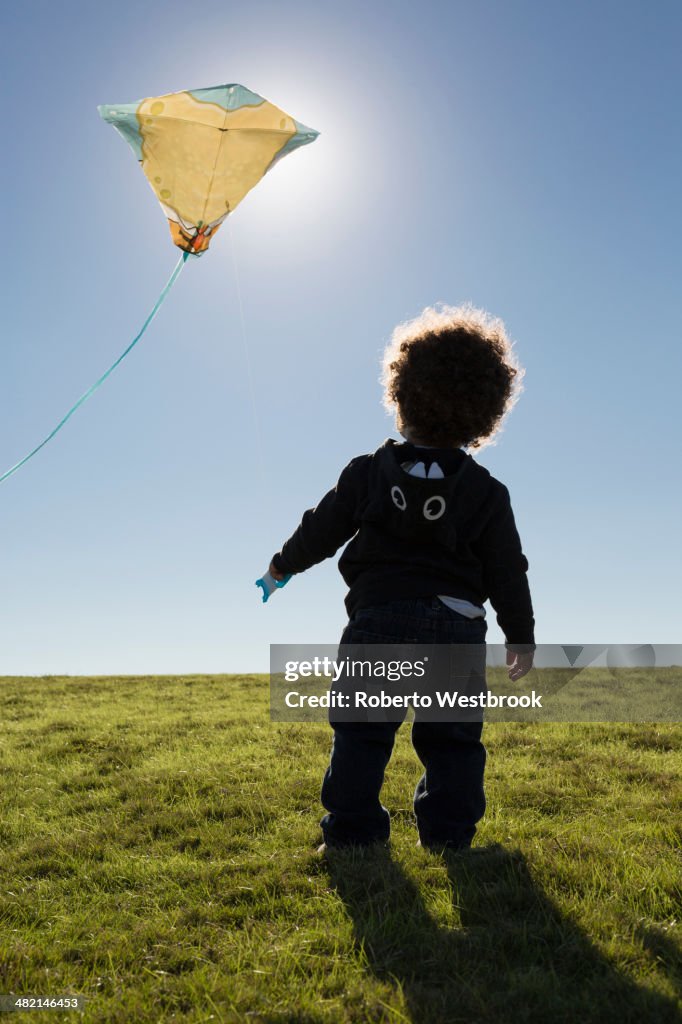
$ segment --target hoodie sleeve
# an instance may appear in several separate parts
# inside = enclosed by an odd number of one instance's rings
[[[278,553],[273,556],[272,562],[281,573],[302,573],[312,566],[335,554],[339,547],[354,535],[358,527],[358,511],[362,498],[367,466],[371,456],[360,456],[349,463],[343,470],[335,487],[328,491],[317,505],[304,513],[300,524]]]
[[[505,636],[508,648],[518,652],[534,651],[534,619],[530,591],[527,576],[528,562],[523,552],[513,513],[508,488],[498,483],[500,490],[494,511],[476,545],[483,568],[483,581],[499,625]]]

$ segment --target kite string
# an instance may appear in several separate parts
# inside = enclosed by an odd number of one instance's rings
[[[241,329],[242,342],[247,371],[247,376],[252,412],[255,442],[262,485],[265,494],[267,479],[258,411],[258,405],[256,399],[252,367],[246,333],[245,317],[237,263],[233,230],[228,216],[227,225],[238,304]]]
[[[144,322],[140,330],[133,340],[116,360],[74,404],[50,433],[31,451],[22,459],[0,476],[0,483],[7,479],[27,462],[51,440],[62,428],[77,410],[81,406],[91,397],[140,340],[155,317],[188,258],[189,253],[183,252],[170,277],[159,296],[154,306]]]

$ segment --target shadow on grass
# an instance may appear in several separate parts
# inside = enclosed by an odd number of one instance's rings
[[[331,881],[352,919],[356,944],[373,974],[402,991],[412,1024],[484,1024],[573,1024],[647,1022],[678,1024],[682,1019],[673,1000],[640,987],[627,978],[602,955],[581,929],[563,915],[532,879],[523,855],[495,846],[448,856],[447,865],[454,906],[461,924],[451,928],[439,926],[428,911],[418,888],[385,849],[364,853],[332,851],[328,865]],[[388,1019],[379,1007],[373,1016],[369,1006],[367,1021]]]

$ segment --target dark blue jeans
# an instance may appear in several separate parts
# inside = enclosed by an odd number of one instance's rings
[[[414,807],[421,844],[433,848],[468,848],[485,809],[483,781],[486,752],[481,740],[482,722],[418,721],[418,712],[412,727],[412,743],[425,770],[414,793]],[[390,833],[390,814],[380,801],[380,792],[400,721],[343,722],[335,719],[333,710],[328,718],[334,730],[331,759],[322,784],[321,801],[327,812],[321,822],[326,844],[332,846],[388,841]],[[469,619],[447,608],[437,597],[396,601],[356,612],[341,637],[341,644],[484,644],[487,627],[484,619]]]

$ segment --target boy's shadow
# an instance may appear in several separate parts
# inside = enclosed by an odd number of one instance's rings
[[[384,848],[370,853],[332,852],[328,866],[331,879],[353,922],[355,940],[375,976],[403,990],[411,1024],[489,1024],[577,1024],[624,1024],[628,1022],[665,1024],[682,1021],[677,1005],[665,996],[641,988],[621,974],[590,941],[584,932],[561,913],[533,880],[522,854],[495,846],[447,856],[447,869],[454,907],[453,927],[438,926],[428,911],[418,888]]]

